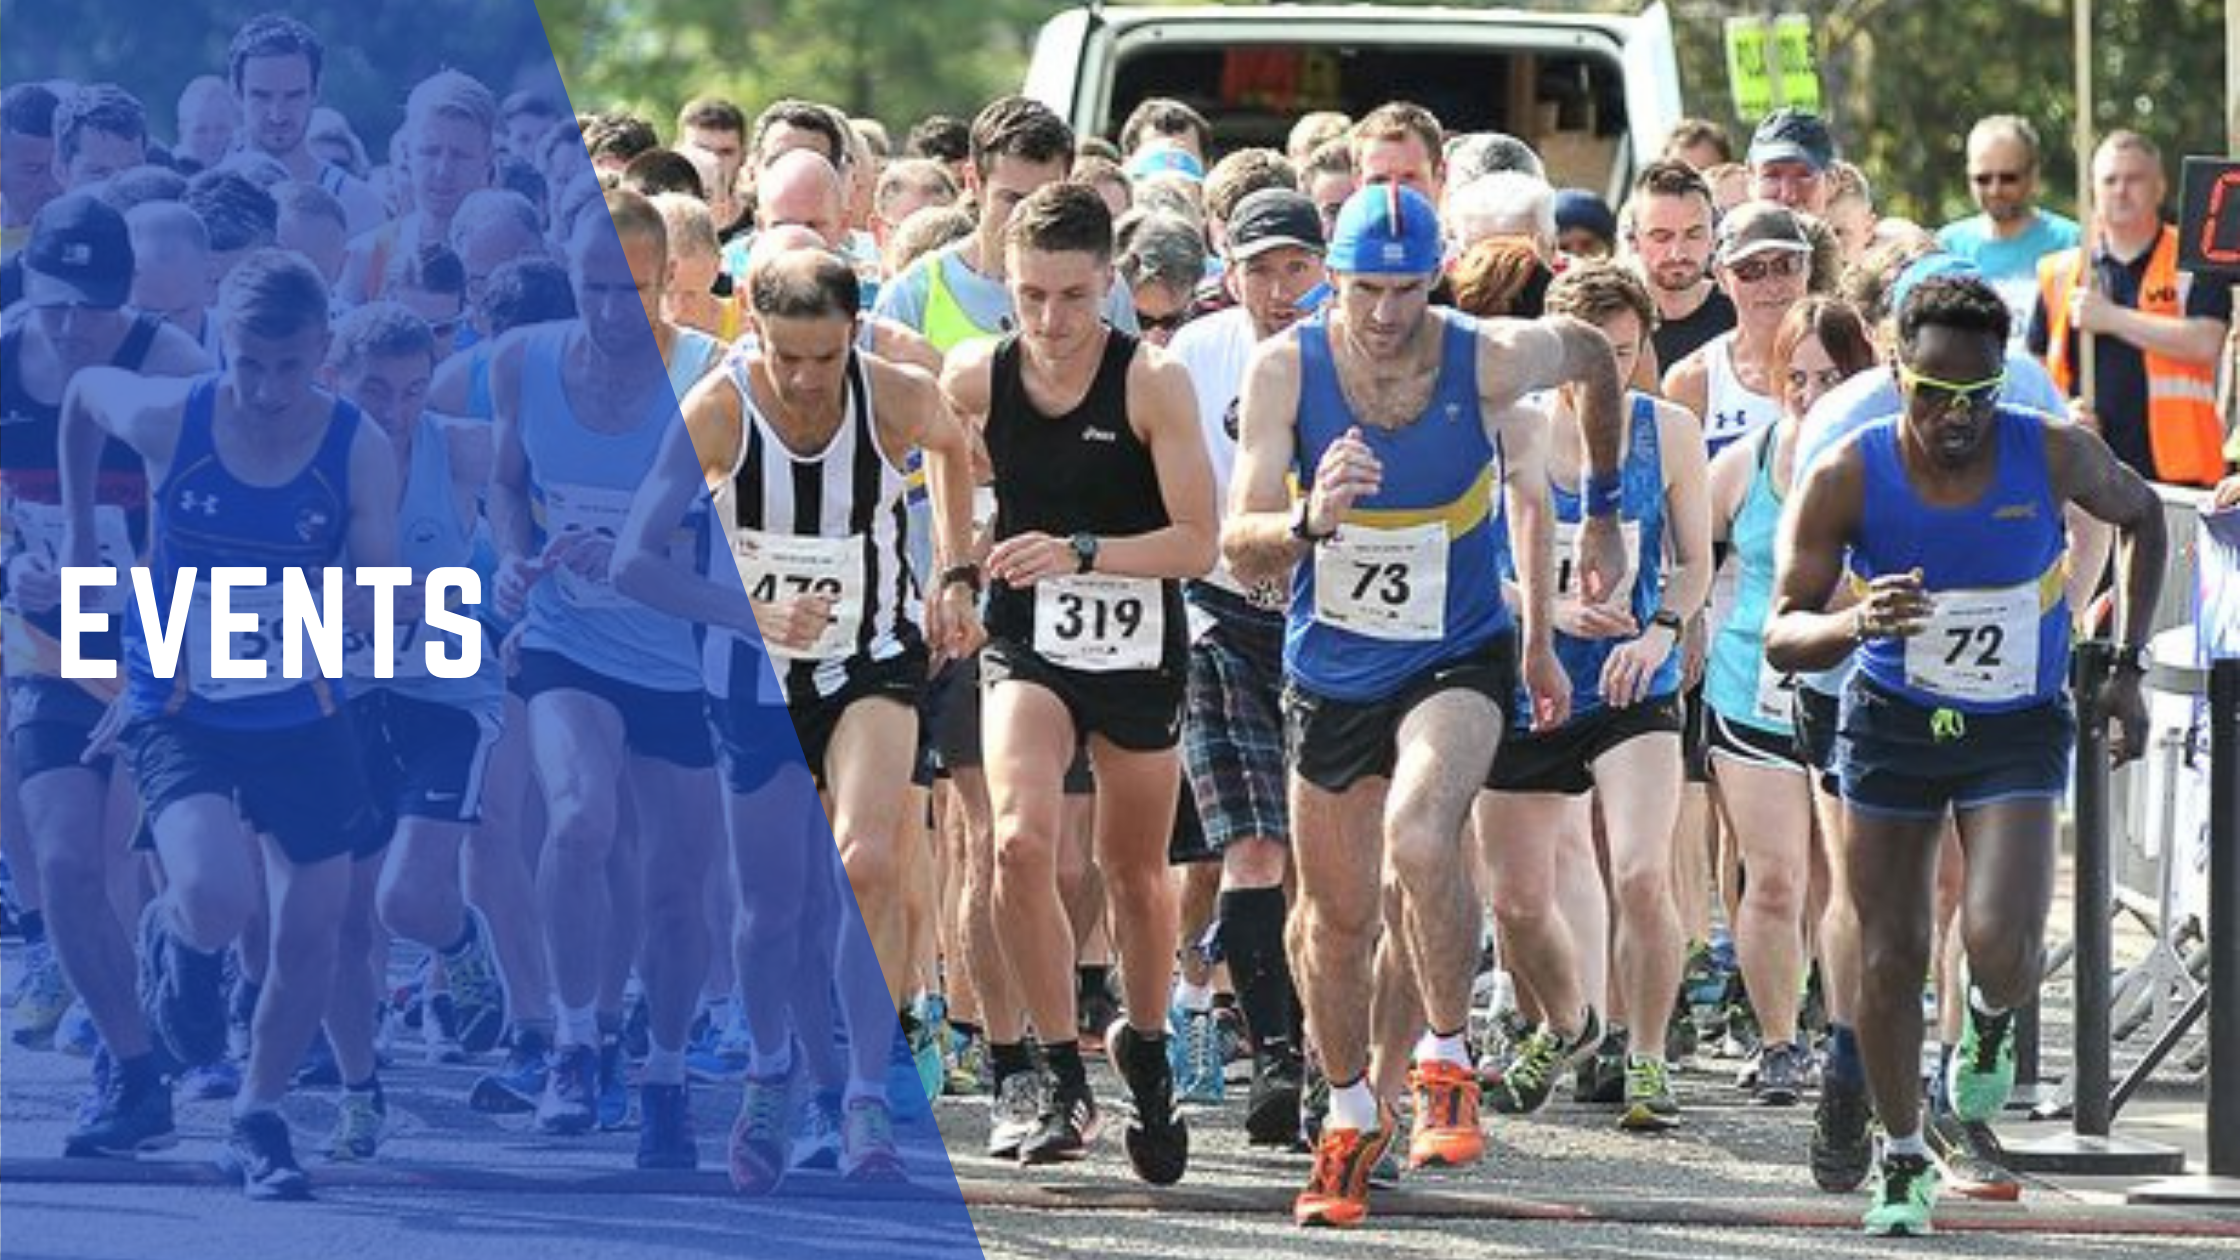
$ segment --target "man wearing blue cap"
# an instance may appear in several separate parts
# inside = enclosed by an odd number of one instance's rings
[[[1607,343],[1590,325],[1570,320],[1482,324],[1429,306],[1441,261],[1441,232],[1429,199],[1391,182],[1360,190],[1341,211],[1327,256],[1337,293],[1329,314],[1263,343],[1248,367],[1224,556],[1242,582],[1291,576],[1284,706],[1299,903],[1291,929],[1311,1034],[1331,1086],[1331,1107],[1295,1217],[1302,1225],[1355,1226],[1367,1216],[1367,1175],[1392,1143],[1396,1112],[1370,1085],[1369,1014],[1384,865],[1389,855],[1405,904],[1403,953],[1415,964],[1429,1038],[1416,1072],[1415,1163],[1467,1164],[1482,1156],[1477,1087],[1464,1039],[1478,928],[1461,831],[1503,731],[1502,712],[1522,673],[1539,724],[1561,724],[1569,709],[1568,684],[1551,648],[1552,520],[1541,452],[1545,420],[1523,398],[1568,381],[1585,385],[1590,521],[1580,541],[1588,589],[1599,599],[1625,565],[1618,531],[1620,387]],[[1524,593],[1521,636],[1496,576],[1495,479],[1503,481]]]

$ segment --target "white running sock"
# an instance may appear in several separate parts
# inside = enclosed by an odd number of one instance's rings
[[[1348,1086],[1334,1086],[1331,1091],[1330,1109],[1324,1126],[1329,1129],[1350,1130],[1358,1132],[1370,1132],[1378,1127],[1379,1116],[1376,1097],[1365,1076]]]
[[[596,1003],[579,1008],[558,1005],[559,1025],[557,1032],[557,1040],[561,1046],[583,1046],[596,1048],[600,1042]]]
[[[1214,995],[1211,985],[1194,985],[1178,977],[1174,987],[1172,1001],[1176,1007],[1191,1013],[1205,1013],[1211,1011]]]
[[[1918,1130],[1904,1137],[1891,1136],[1886,1138],[1884,1144],[1884,1155],[1899,1155],[1916,1157],[1925,1160],[1930,1157],[1930,1152],[1922,1133]]]

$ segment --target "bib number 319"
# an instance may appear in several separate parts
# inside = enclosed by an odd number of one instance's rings
[[[1157,580],[1096,575],[1077,575],[1044,580],[1036,584],[1034,646],[1036,653],[1054,665],[1097,673],[1157,669],[1162,663],[1164,636],[1164,602],[1162,586]]]

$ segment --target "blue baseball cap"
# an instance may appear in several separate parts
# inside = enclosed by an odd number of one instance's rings
[[[1893,318],[1902,310],[1907,299],[1920,284],[1932,278],[1981,278],[1980,269],[1972,260],[1951,252],[1940,251],[1922,257],[1909,264],[1892,283],[1888,292],[1887,308]]]
[[[1344,203],[1334,226],[1325,261],[1330,270],[1349,274],[1418,275],[1440,271],[1443,261],[1443,239],[1435,208],[1423,195],[1398,183],[1380,183],[1361,187]]]

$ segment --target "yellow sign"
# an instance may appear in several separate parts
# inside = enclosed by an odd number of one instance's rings
[[[1774,68],[1781,104],[1814,113],[1820,112],[1822,103],[1815,50],[1814,34],[1809,17],[1799,14],[1784,14],[1775,19],[1773,26]]]
[[[1753,123],[1780,105],[1818,113],[1822,105],[1813,30],[1809,17],[1799,14],[1785,14],[1771,20],[1758,16],[1731,17],[1725,21],[1725,49],[1733,102],[1737,117]]]
[[[1729,17],[1724,25],[1726,57],[1732,98],[1737,118],[1755,122],[1774,108],[1776,85],[1770,68],[1768,30],[1762,19],[1755,17]]]

